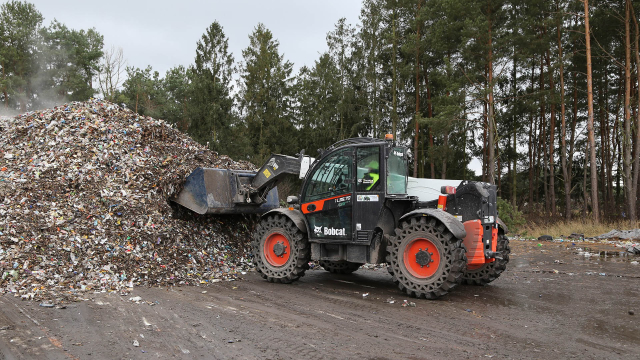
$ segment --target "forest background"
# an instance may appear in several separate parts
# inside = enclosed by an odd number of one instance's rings
[[[296,154],[302,149],[314,157],[317,150],[345,138],[365,136],[382,138],[387,132],[411,149],[410,174],[420,177],[480,180],[497,184],[502,216],[512,217],[511,223],[523,225],[522,212],[530,222],[546,223],[590,218],[592,224],[626,221],[636,224],[640,149],[640,61],[638,16],[640,1],[480,0],[363,0],[359,23],[350,25],[342,18],[327,34],[328,51],[321,53],[313,65],[295,68],[279,51],[279,42],[263,24],[256,24],[241,59],[233,59],[223,27],[215,20],[205,31],[195,47],[193,64],[177,66],[160,75],[150,65],[143,69],[128,66],[121,48],[105,49],[103,38],[95,29],[75,30],[55,20],[45,26],[43,15],[31,3],[13,0],[0,5],[0,102],[5,111],[24,112],[97,96],[124,105],[141,114],[168,121],[214,151],[259,164],[271,153]],[[481,160],[482,171],[478,175],[468,167],[473,158]]]

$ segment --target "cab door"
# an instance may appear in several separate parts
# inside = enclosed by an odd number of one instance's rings
[[[380,145],[368,146],[358,147],[356,153],[356,180],[353,213],[353,222],[355,226],[355,235],[354,240],[358,243],[369,244],[379,217],[384,201],[385,189],[386,167],[381,155],[382,149]]]
[[[340,242],[351,241],[353,233],[352,225],[353,193],[353,150],[348,147],[326,157],[311,173],[303,190],[301,205],[301,209],[309,225],[309,239],[313,241]]]

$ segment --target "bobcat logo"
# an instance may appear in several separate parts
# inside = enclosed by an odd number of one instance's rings
[[[314,233],[317,235],[322,235],[323,231],[322,230],[322,226],[314,226]]]

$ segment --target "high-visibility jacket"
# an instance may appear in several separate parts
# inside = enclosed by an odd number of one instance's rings
[[[375,186],[379,179],[379,175],[380,174],[371,172],[371,173],[367,174],[371,177],[373,181],[366,189],[367,191],[370,190]]]

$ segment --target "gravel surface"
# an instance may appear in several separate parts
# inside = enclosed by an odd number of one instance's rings
[[[640,267],[631,263],[638,259],[613,246],[587,242],[575,245],[532,241],[512,241],[511,263],[499,279],[485,287],[463,286],[438,301],[420,300],[404,297],[394,285],[384,268],[361,269],[350,275],[335,275],[322,270],[310,271],[299,281],[290,285],[267,283],[253,271],[242,277],[244,281],[222,282],[200,286],[136,288],[127,296],[110,293],[86,294],[86,300],[71,304],[64,309],[41,307],[37,302],[22,301],[8,294],[0,297],[0,352],[5,358],[36,359],[144,359],[148,358],[265,359],[517,359],[640,359]],[[585,258],[585,251],[595,255]]]

